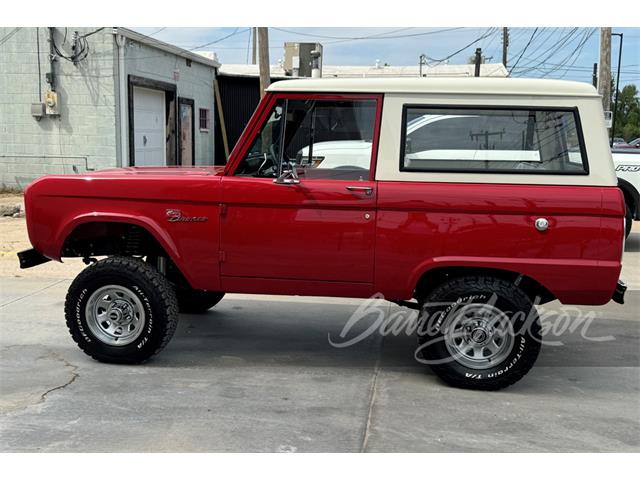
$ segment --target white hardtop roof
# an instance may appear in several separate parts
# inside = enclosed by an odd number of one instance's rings
[[[367,93],[404,93],[465,94],[469,95],[484,94],[507,95],[564,96],[597,97],[598,94],[594,87],[586,83],[556,80],[515,78],[488,78],[484,77],[462,78],[422,78],[314,78],[280,81],[272,84],[267,90],[273,92],[302,92]]]

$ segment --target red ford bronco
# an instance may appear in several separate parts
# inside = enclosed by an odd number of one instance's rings
[[[66,321],[74,341],[89,355],[103,362],[138,363],[158,353],[173,336],[180,312],[205,312],[230,292],[367,298],[376,295],[418,310],[419,354],[445,382],[465,388],[498,389],[516,382],[532,367],[540,348],[540,322],[534,306],[557,299],[564,304],[595,305],[623,301],[625,286],[619,280],[625,228],[625,205],[613,167],[600,99],[591,85],[569,82],[517,79],[317,79],[284,81],[271,85],[224,167],[163,168],[127,168],[76,175],[41,177],[24,192],[29,236],[34,249],[19,253],[22,268],[65,257],[82,257],[89,265],[70,286],[65,305]]]

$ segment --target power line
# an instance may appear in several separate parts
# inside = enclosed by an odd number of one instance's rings
[[[553,68],[546,73],[542,75],[543,78],[556,71],[561,70],[564,66],[568,64],[569,68],[573,66],[579,58],[587,42],[591,37],[595,33],[596,29],[593,29],[584,33],[582,40],[578,44],[573,51],[562,60],[559,65]],[[564,72],[559,78],[563,78],[569,72],[566,68]],[[573,61],[569,64],[569,61],[570,62],[573,57]]]
[[[145,36],[152,37],[157,34],[165,30],[168,27],[163,27],[155,31],[154,32],[147,35]]]
[[[534,48],[529,50],[529,55],[533,57],[539,51],[546,45],[548,41],[552,39],[559,29],[558,27],[552,29],[550,28],[542,28],[538,37],[537,44]],[[548,35],[543,38],[544,33],[548,30]],[[523,57],[523,60],[527,58]]]
[[[513,65],[509,71],[509,75],[511,74],[513,70],[518,64],[520,60],[532,42],[538,30],[538,27],[536,27],[529,40],[520,54],[514,65]]]
[[[0,40],[0,45],[2,45],[5,43],[21,29],[23,27],[16,27],[10,32],[1,39]]]
[[[522,74],[526,73],[532,70],[537,70],[539,66],[550,59],[558,52],[565,47],[565,45],[571,41],[574,36],[578,34],[578,28],[572,28],[567,34],[562,36],[556,43],[547,49],[541,54],[539,56],[532,59],[528,60],[524,66],[529,67],[529,70],[520,73]],[[537,64],[533,66],[533,64],[542,57],[546,57]]]
[[[279,28],[272,27],[272,30],[303,36],[321,39],[344,41],[366,40],[377,39],[381,40],[386,39],[397,39],[430,35],[452,31],[459,30],[465,27],[455,27],[432,31],[400,35],[391,35],[394,33],[407,30],[407,28],[400,29],[382,33],[355,37],[347,37],[331,36],[302,32]]]
[[[242,29],[244,30],[239,30],[239,27],[236,27],[234,31],[231,33],[225,36],[210,42],[194,47],[190,50],[196,50],[215,44],[227,39],[237,34],[243,33],[250,30],[250,28]]]
[[[485,31],[485,33],[468,44],[445,57],[441,59],[435,59],[427,56],[428,59],[433,62],[440,63],[444,62],[450,59],[476,43],[492,35],[496,29],[495,26],[494,28],[490,28]]]

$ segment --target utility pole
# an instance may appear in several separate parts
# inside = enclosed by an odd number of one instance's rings
[[[595,88],[597,88],[598,76],[598,64],[594,62],[593,66],[592,83]]]
[[[482,60],[482,50],[481,48],[477,48],[475,52],[475,72],[474,76],[479,78],[480,74],[480,68]]]
[[[508,27],[503,27],[502,40],[502,62],[505,68],[507,67],[508,48],[509,46],[509,36]]]
[[[610,100],[611,92],[611,27],[602,27],[600,30],[600,48],[599,61],[598,84],[598,93],[602,96],[603,108],[606,112],[611,110]]]
[[[613,141],[615,133],[616,119],[618,104],[619,84],[621,64],[622,53],[623,39],[623,33],[612,33],[612,36],[619,36],[620,40],[618,54],[618,60],[616,80],[615,91],[615,97],[614,102],[612,124],[610,145],[613,146]]]
[[[257,27],[251,27],[252,41],[252,64],[255,65],[257,60]]]
[[[270,83],[270,73],[269,54],[268,31],[268,27],[257,27],[258,35],[259,61],[260,83],[260,95],[262,99]]]

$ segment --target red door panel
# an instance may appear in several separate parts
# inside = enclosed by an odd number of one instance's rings
[[[222,179],[222,198],[224,205],[221,221],[221,248],[223,252],[221,275],[231,277],[249,277],[366,283],[373,283],[375,220],[375,181],[303,180],[297,185],[276,185],[271,178],[226,177]],[[356,191],[346,188],[359,187]],[[369,192],[362,189],[369,186]]]

